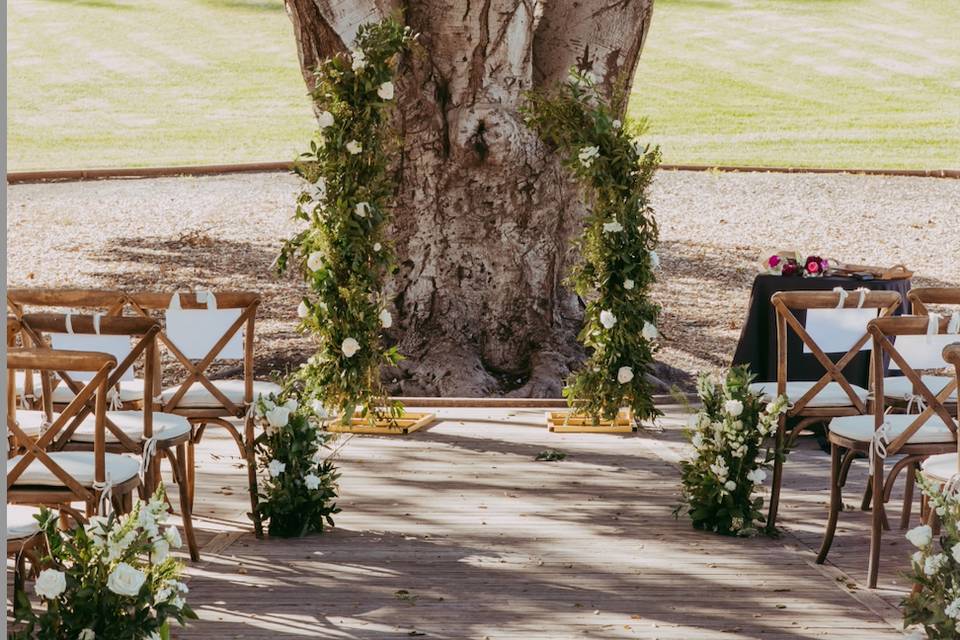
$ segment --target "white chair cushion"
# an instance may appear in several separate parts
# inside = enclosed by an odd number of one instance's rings
[[[853,406],[849,397],[838,382],[830,382],[805,406],[810,407],[848,407]],[[814,381],[792,381],[786,383],[786,393],[788,400],[792,403],[800,399],[815,383]],[[750,385],[750,390],[756,394],[762,394],[765,401],[770,401],[776,394],[778,383],[774,382],[755,382]],[[851,385],[854,392],[861,401],[866,402],[868,391],[856,385]]]
[[[213,408],[222,407],[222,403],[199,382],[195,382],[178,402],[177,408]],[[230,401],[239,406],[243,406],[244,396],[244,380],[213,380],[213,385],[225,395]],[[265,397],[270,393],[279,394],[281,390],[280,386],[271,382],[263,381],[253,381],[253,394],[254,402],[261,395]],[[161,395],[162,402],[166,403],[176,394],[180,385],[164,389]]]
[[[958,473],[958,453],[948,453],[931,456],[921,464],[922,471],[927,477],[940,482],[946,482],[950,480],[953,475]]]
[[[191,424],[185,417],[167,413],[153,412],[153,435],[158,441],[169,440],[180,437],[191,432]],[[143,411],[107,411],[106,416],[127,435],[135,441],[143,439]],[[95,418],[92,414],[87,416],[72,436],[71,441],[93,443],[95,438]],[[109,429],[105,427],[105,439],[107,443],[115,443],[119,440]]]
[[[18,409],[16,412],[16,421],[25,434],[31,437],[37,437],[41,435],[43,423],[45,419],[45,412],[37,410],[24,410]],[[52,419],[56,419],[57,414],[55,412]]]
[[[85,487],[92,487],[95,477],[95,460],[93,451],[56,451],[47,453],[49,457],[80,484]],[[106,453],[105,458],[105,469],[113,484],[120,484],[138,476],[140,464],[139,460],[125,455]],[[30,485],[59,487],[64,485],[51,470],[38,460],[34,459],[16,481],[14,486]],[[23,456],[19,455],[8,460],[7,469],[8,475]]]
[[[38,521],[33,517],[41,512],[35,507],[23,505],[14,505],[8,504],[6,508],[6,524],[7,540],[15,540],[27,538],[39,531],[40,527]]]
[[[140,379],[133,380],[121,380],[119,383],[119,398],[121,402],[131,402],[143,400],[144,384],[144,380]],[[54,389],[51,395],[53,404],[66,404],[73,400],[75,394],[65,383],[60,382]]]
[[[865,415],[841,417],[832,419],[829,425],[830,432],[849,439],[861,442],[868,442],[872,440],[874,433],[874,415]],[[934,415],[923,424],[913,435],[908,442],[912,444],[931,443],[950,443],[955,441],[951,431],[939,416]],[[892,440],[902,434],[911,423],[916,419],[917,415],[895,414],[889,414],[885,418],[888,436]]]
[[[912,384],[906,376],[884,377],[884,396],[887,398],[894,398],[899,400],[906,399],[913,395],[914,391]],[[924,385],[936,395],[954,379],[948,376],[926,375],[922,375],[921,379]],[[956,402],[957,398],[957,393],[955,390],[950,396],[948,401]]]

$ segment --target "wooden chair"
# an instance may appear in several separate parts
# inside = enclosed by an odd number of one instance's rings
[[[928,457],[921,465],[921,472],[927,479],[940,484],[945,485],[960,476],[960,450]],[[958,379],[960,379],[960,338],[958,343],[945,347],[943,351],[943,359],[952,366]],[[924,520],[933,522],[937,515],[931,511],[924,514]]]
[[[923,316],[879,317],[868,325],[873,342],[872,377],[875,401],[871,415],[839,417],[831,421],[828,437],[831,447],[831,485],[830,514],[817,562],[824,563],[831,546],[842,504],[842,491],[851,463],[855,457],[867,455],[870,461],[872,504],[872,522],[868,582],[870,588],[876,587],[878,575],[881,537],[885,522],[884,505],[890,498],[894,484],[900,472],[906,468],[913,469],[928,456],[957,451],[957,421],[943,403],[956,388],[956,379],[936,393],[927,387],[916,369],[927,362],[911,362],[896,348],[894,340],[898,337],[927,335],[929,320]],[[918,415],[890,413],[887,408],[884,391],[884,356],[896,363],[924,399],[927,407]],[[884,474],[885,459],[894,455],[902,455],[886,478]],[[912,474],[908,474],[905,502],[912,501]],[[944,318],[937,323],[939,333],[946,329],[947,322]]]
[[[129,371],[131,379],[134,363],[143,360],[143,377],[140,381],[140,410],[108,410],[105,415],[107,452],[132,453],[143,459],[145,498],[152,494],[160,483],[159,456],[169,460],[173,477],[179,489],[181,514],[190,554],[194,562],[200,558],[193,526],[190,499],[192,492],[186,467],[186,447],[191,440],[192,426],[186,418],[172,414],[154,412],[153,394],[157,376],[156,359],[156,338],[161,328],[155,320],[139,317],[108,317],[29,313],[21,316],[22,329],[34,344],[45,344],[48,337],[66,334],[79,339],[78,345],[93,350],[104,340],[104,346],[116,349],[114,337],[120,337],[126,345],[125,354],[115,353],[120,362],[107,379],[107,389],[114,389]],[[58,439],[55,446],[62,450],[90,450],[95,434],[94,423],[90,415],[92,408],[89,404],[77,414]],[[59,372],[59,377],[72,398],[78,390],[78,385],[69,372]],[[49,411],[50,403],[44,402],[44,411]],[[51,395],[55,402],[57,396],[55,391]]]
[[[30,575],[36,576],[39,572],[41,556],[45,547],[45,540],[37,521],[34,516],[40,513],[38,508],[22,505],[15,505],[7,504],[6,509],[6,524],[7,558],[14,558],[14,593],[11,599],[15,601],[17,593],[23,591],[26,578]],[[27,568],[28,562],[30,566],[29,572]]]
[[[907,293],[914,315],[929,317],[931,313],[930,307],[933,305],[951,307],[952,312],[949,316],[947,338],[952,333],[960,342],[960,287],[942,287],[938,288],[914,288]],[[922,411],[923,406],[921,397],[904,376],[887,376],[884,382],[885,393],[888,401],[907,403],[908,410],[917,404]],[[931,374],[924,374],[922,378],[925,385],[936,393],[953,380],[952,376]],[[954,393],[947,400],[947,404],[957,404],[958,394]]]
[[[12,435],[12,447],[8,454],[7,471],[7,503],[53,506],[83,519],[70,507],[73,502],[85,502],[87,515],[107,512],[114,502],[124,511],[132,506],[132,494],[140,485],[139,462],[127,456],[106,452],[105,431],[107,380],[117,361],[110,355],[91,352],[68,352],[34,349],[14,349],[7,354],[7,370],[38,370],[44,375],[52,371],[85,371],[95,373],[78,391],[73,401],[57,416],[50,416],[49,424],[41,424],[36,432],[28,433],[17,422],[15,405],[9,404],[7,420],[8,428]],[[61,451],[54,448],[59,435],[93,398],[94,439],[92,451]],[[8,398],[14,394],[14,380],[8,375]]]
[[[777,377],[775,393],[771,382],[758,382],[751,385],[752,390],[768,397],[785,395],[790,403],[789,409],[780,418],[775,438],[778,451],[791,446],[803,429],[812,424],[843,416],[858,416],[866,413],[869,393],[866,389],[850,383],[842,372],[871,340],[865,323],[862,336],[856,340],[836,362],[830,359],[797,317],[796,312],[820,309],[871,309],[882,317],[893,314],[902,302],[899,293],[890,291],[869,291],[857,292],[801,291],[779,292],[770,297],[776,313],[778,354]],[[788,339],[790,331],[799,337],[826,372],[817,381],[794,381],[788,379]],[[767,526],[772,529],[775,525],[778,510],[783,470],[783,459],[778,454],[774,466]],[[787,420],[796,420],[794,426],[787,432]]]

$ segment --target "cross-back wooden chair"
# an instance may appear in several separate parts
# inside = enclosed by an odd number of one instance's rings
[[[197,292],[192,293],[137,293],[130,296],[130,305],[143,315],[165,313],[165,327],[158,338],[187,373],[177,383],[162,390],[159,398],[163,411],[184,416],[195,425],[192,443],[188,450],[187,472],[192,473],[194,468],[193,445],[201,440],[207,427],[215,426],[225,429],[234,439],[247,464],[249,488],[255,531],[258,536],[263,534],[257,514],[257,484],[254,447],[253,405],[258,397],[280,392],[280,387],[274,383],[254,380],[253,351],[256,314],[260,303],[259,295],[246,292]],[[214,363],[238,359],[242,361],[242,379],[213,379],[209,371]],[[243,419],[243,429],[241,433],[229,419]],[[188,485],[195,486],[192,477]]]
[[[921,466],[921,471],[926,478],[942,485],[952,482],[956,482],[955,478],[960,477],[960,450],[931,456],[924,461]],[[943,358],[954,370],[956,377],[960,380],[960,339],[958,343],[945,347],[943,351]],[[931,510],[924,512],[924,520],[931,523],[936,517],[936,513]]]
[[[786,413],[780,417],[776,437],[776,450],[781,451],[790,446],[807,426],[842,416],[857,416],[867,412],[868,390],[850,383],[844,375],[844,370],[871,340],[865,322],[862,335],[835,361],[828,356],[798,318],[796,313],[819,309],[867,309],[885,317],[895,312],[902,302],[898,292],[865,290],[847,292],[823,291],[801,291],[777,292],[771,299],[776,315],[778,353],[776,386],[769,382],[752,383],[751,388],[754,392],[763,394],[768,398],[786,395],[790,404]],[[791,333],[799,338],[824,369],[823,375],[816,381],[788,380],[788,340]],[[775,526],[782,483],[783,459],[779,454],[775,460],[767,524],[771,529]],[[787,420],[796,420],[795,424],[787,431]]]
[[[929,317],[933,313],[948,318],[947,335],[955,335],[960,342],[960,287],[922,287],[912,289],[907,293],[914,315]],[[922,410],[923,406],[922,399],[908,382],[905,376],[888,376],[885,380],[885,394],[889,400],[905,402],[909,411],[916,405]],[[937,392],[952,380],[951,375],[925,374],[921,377],[929,389]],[[959,394],[953,393],[947,401],[951,404],[957,404]],[[941,309],[944,313],[931,310],[934,306]]]
[[[116,365],[116,360],[108,354],[89,352],[30,349],[14,349],[8,353],[7,370],[30,369],[45,375],[52,371],[88,371],[95,375],[78,390],[73,401],[36,432],[27,433],[17,421],[15,404],[8,407],[7,424],[13,441],[7,460],[7,495],[9,503],[55,506],[82,521],[81,517],[70,505],[74,502],[85,502],[87,515],[109,511],[114,501],[124,511],[132,506],[132,494],[140,485],[139,462],[130,457],[106,452],[105,440],[106,384],[110,372]],[[90,400],[94,400],[94,439],[92,451],[64,451],[55,449],[56,439]],[[13,377],[8,377],[8,399],[13,393]]]
[[[107,388],[113,390],[138,361],[143,361],[143,378],[140,382],[140,410],[107,410],[104,419],[106,430],[106,451],[113,453],[128,453],[141,457],[144,474],[144,492],[149,497],[160,483],[159,458],[164,457],[169,460],[173,477],[179,489],[181,514],[190,554],[194,562],[200,558],[193,526],[190,499],[191,492],[186,469],[186,448],[191,439],[192,426],[183,416],[154,412],[153,392],[157,375],[156,362],[156,338],[161,329],[157,320],[141,317],[125,317],[73,316],[69,314],[27,313],[20,317],[22,328],[33,344],[46,345],[47,338],[68,333],[81,339],[76,343],[90,349],[97,348],[98,341],[106,340],[105,346],[112,346],[110,339],[115,336],[124,339],[128,345],[127,353],[106,379]],[[56,441],[55,446],[64,451],[90,450],[95,436],[93,420],[89,418],[93,408],[89,402],[73,419]],[[80,384],[67,372],[60,371],[58,376],[74,396]],[[53,403],[44,401],[44,418],[48,420]]]
[[[927,456],[957,451],[957,417],[945,406],[945,401],[956,388],[956,379],[936,393],[926,386],[917,370],[929,364],[926,360],[912,361],[896,347],[897,337],[926,336],[931,328],[927,318],[914,316],[877,318],[868,325],[873,344],[872,379],[875,399],[871,415],[839,417],[831,420],[828,438],[831,445],[831,488],[830,513],[822,545],[817,560],[819,564],[825,561],[834,537],[839,513],[842,508],[842,490],[853,459],[866,454],[870,463],[872,504],[872,520],[868,582],[870,589],[877,585],[882,531],[885,526],[884,504],[889,501],[895,481],[902,470],[909,469],[904,501],[905,511],[912,500],[914,471]],[[884,399],[884,360],[887,356],[897,364],[925,401],[925,409],[919,414],[892,413]],[[885,459],[901,454],[888,475],[884,475]],[[947,320],[938,320],[936,329],[939,333],[946,329]]]

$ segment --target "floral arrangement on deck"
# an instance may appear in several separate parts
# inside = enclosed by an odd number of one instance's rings
[[[649,419],[661,414],[653,405],[652,388],[645,374],[652,363],[658,337],[656,325],[660,307],[651,300],[650,292],[659,263],[655,250],[659,233],[647,192],[660,159],[659,148],[646,145],[638,138],[646,131],[646,122],[622,122],[620,114],[624,112],[627,94],[619,85],[608,100],[601,92],[594,75],[573,70],[555,94],[530,93],[524,112],[526,123],[565,157],[564,164],[577,180],[588,208],[582,235],[575,239],[575,250],[582,258],[567,281],[586,303],[584,323],[579,339],[591,354],[583,366],[570,377],[563,392],[569,404],[595,420],[613,420],[622,407],[629,407],[637,419]]]
[[[307,222],[307,228],[285,242],[276,264],[280,274],[292,266],[301,273],[311,292],[300,301],[297,312],[302,328],[315,336],[318,350],[297,373],[306,399],[318,399],[348,424],[356,412],[374,422],[385,409],[391,416],[401,415],[402,407],[388,403],[380,382],[380,366],[397,364],[401,356],[394,347],[384,347],[380,334],[394,322],[382,294],[385,274],[393,267],[393,253],[385,235],[396,185],[389,168],[398,146],[389,134],[389,116],[395,93],[394,76],[399,57],[413,45],[415,34],[392,18],[359,27],[352,53],[328,58],[317,67],[315,88],[312,92],[319,126],[309,150],[301,155],[294,169],[309,185],[297,198],[295,219]]]
[[[47,544],[48,555],[41,560],[43,568],[36,581],[34,590],[46,609],[39,612],[34,609],[27,594],[21,591],[15,595],[14,615],[17,622],[9,637],[17,639],[62,640],[96,640],[112,638],[127,638],[133,640],[158,640],[169,637],[169,620],[181,623],[197,617],[186,602],[188,588],[180,579],[182,564],[170,555],[170,551],[180,547],[181,539],[176,526],[166,526],[167,507],[161,487],[148,503],[137,500],[131,512],[125,515],[93,516],[85,526],[62,532],[59,527],[59,513],[45,509],[37,516]]]
[[[913,554],[910,572],[907,576],[915,586],[913,592],[903,600],[904,626],[920,624],[930,640],[945,640],[957,638],[960,633],[960,497],[954,487],[945,489],[918,473],[918,484],[929,501],[929,507],[934,510],[941,523],[941,533],[937,545],[930,525],[922,525],[907,532],[907,539],[919,549]]]
[[[695,528],[731,535],[745,536],[756,534],[764,518],[762,512],[763,498],[753,495],[755,486],[764,482],[767,469],[778,454],[774,449],[763,450],[764,443],[776,432],[780,415],[787,410],[787,400],[783,395],[766,404],[761,395],[750,391],[749,385],[753,378],[746,366],[732,368],[721,377],[703,374],[699,377],[697,387],[701,408],[692,419],[686,434],[694,450],[693,458],[682,461],[682,505],[677,508],[675,516],[684,510],[690,517]]]
[[[777,254],[773,254],[761,263],[760,272],[767,275],[778,275],[792,277],[822,277],[828,272],[830,265],[828,260],[816,255],[809,256],[801,262],[797,258]]]
[[[325,525],[334,525],[332,516],[341,510],[336,506],[338,473],[332,461],[323,452],[334,435],[322,430],[323,421],[328,417],[318,401],[309,407],[299,405],[295,398],[282,400],[271,394],[268,398],[260,397],[254,410],[264,429],[255,442],[258,463],[266,478],[259,486],[258,518],[268,520],[268,534],[278,537],[298,537],[313,532],[322,532]]]

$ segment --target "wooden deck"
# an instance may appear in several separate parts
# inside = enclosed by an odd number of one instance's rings
[[[634,434],[557,434],[546,431],[543,409],[434,409],[439,421],[408,437],[341,436],[341,512],[335,528],[320,536],[294,540],[255,540],[245,516],[244,473],[226,435],[211,432],[200,450],[197,502],[203,559],[189,569],[190,601],[202,619],[175,633],[176,638],[315,638],[380,640],[408,638],[561,640],[571,638],[639,638],[668,640],[841,638],[874,640],[900,637],[897,604],[907,588],[896,572],[905,568],[909,547],[899,530],[888,533],[879,591],[865,589],[867,513],[844,513],[830,565],[815,566],[812,551],[818,545],[824,519],[829,458],[806,441],[788,461],[782,516],[787,532],[781,539],[731,539],[692,530],[688,520],[671,515],[679,497],[676,463],[683,450],[679,430],[686,417],[671,407],[661,432],[642,430]],[[549,447],[569,454],[562,462],[535,462],[536,454]],[[862,487],[865,464],[852,477]],[[860,502],[854,491],[847,502]]]

